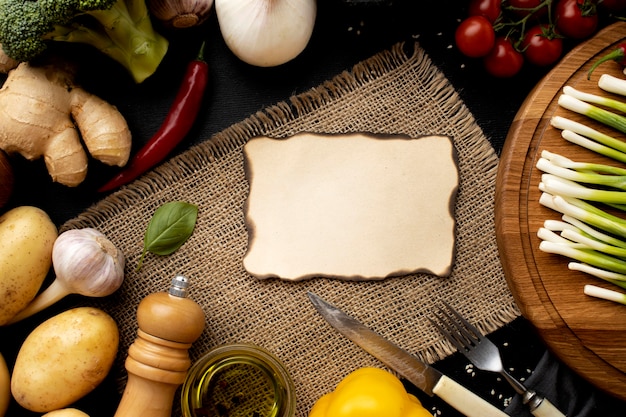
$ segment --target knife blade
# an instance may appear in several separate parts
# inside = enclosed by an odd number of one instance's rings
[[[468,417],[499,417],[508,416],[504,412],[437,370],[388,340],[333,305],[327,302],[315,294],[308,291],[308,296],[315,308],[326,321],[339,332],[424,392],[430,396],[436,395],[457,410]]]

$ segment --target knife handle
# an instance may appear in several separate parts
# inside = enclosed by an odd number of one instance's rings
[[[437,383],[433,388],[433,393],[435,394],[458,411],[468,417],[505,417],[508,415],[485,400],[478,396],[447,376],[442,375]]]
[[[565,417],[565,415],[558,409],[547,399],[538,395],[534,391],[530,390],[527,392],[530,393],[532,397],[527,400],[526,397],[529,394],[525,394],[524,402],[528,402],[530,409],[531,413],[536,417]]]

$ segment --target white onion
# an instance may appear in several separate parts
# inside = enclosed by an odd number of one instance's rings
[[[262,67],[269,67],[283,64],[293,59],[303,51],[309,42],[314,27],[317,9],[316,0],[215,0],[214,5],[222,36],[230,50],[240,59],[249,64]]]

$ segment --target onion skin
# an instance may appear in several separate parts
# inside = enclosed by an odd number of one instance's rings
[[[148,6],[151,14],[168,28],[183,29],[198,26],[205,22],[210,15],[213,7],[213,0],[148,0]]]
[[[0,150],[0,208],[4,207],[9,200],[13,192],[14,186],[14,174],[12,166],[7,155],[4,151]]]
[[[215,9],[221,33],[228,48],[241,60],[251,65],[262,67],[271,67],[281,65],[290,61],[299,55],[306,47],[312,34],[315,23],[317,8],[316,0],[215,0]]]

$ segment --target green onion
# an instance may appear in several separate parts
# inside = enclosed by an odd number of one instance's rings
[[[598,298],[626,305],[626,295],[622,293],[615,291],[592,285],[587,284],[584,288],[583,292],[587,295]]]
[[[621,274],[614,272],[601,269],[591,266],[587,264],[575,262],[571,262],[567,265],[570,270],[583,272],[600,278],[609,282],[616,281],[626,281],[626,274]]]
[[[623,141],[596,130],[588,126],[560,116],[555,116],[551,118],[551,126],[562,130],[561,135],[567,141],[618,161],[626,163],[626,142]]]
[[[607,74],[603,74],[598,81],[598,86],[605,91],[612,93],[621,95],[626,96],[626,80]]]
[[[541,157],[546,159],[553,164],[561,167],[573,169],[579,171],[587,171],[626,176],[626,169],[605,164],[593,163],[577,162],[563,156],[543,150],[541,154]]]
[[[569,229],[565,229],[561,234],[562,237],[570,240],[581,245],[585,245],[587,248],[621,258],[626,258],[626,249],[607,244],[601,241],[596,240],[590,237],[585,235],[579,231]]]
[[[561,214],[561,220],[546,220],[536,233],[541,241],[539,248],[543,252],[561,255],[574,261],[567,264],[570,270],[582,272],[620,287],[626,289],[626,219],[600,208],[600,203],[626,213],[626,169],[606,164],[580,162],[543,150],[535,166],[543,172],[539,188],[542,193],[539,199],[540,204]],[[565,86],[557,102],[561,107],[585,116],[626,134],[626,102],[580,91],[570,86]],[[553,116],[549,122],[553,127],[561,130],[561,135],[566,141],[626,164],[626,142],[581,123],[559,116]],[[605,74],[600,77],[598,86],[605,91],[626,96],[626,81]],[[590,285],[586,285],[585,293],[593,296],[626,304],[626,294]]]
[[[598,189],[587,187],[576,182],[551,174],[543,174],[541,178],[540,190],[551,194],[598,202],[618,204],[626,204],[626,193],[623,191],[618,191]],[[586,175],[579,172],[580,176]],[[589,178],[591,175],[587,175]]]
[[[579,249],[584,249],[587,247],[583,244],[576,243],[568,240],[551,230],[545,227],[538,229],[537,233],[537,237],[544,241],[547,241],[555,243],[566,244],[570,245],[572,247]]]
[[[559,243],[544,240],[540,243],[539,247],[541,251],[548,253],[556,254],[580,261],[593,266],[607,270],[617,272],[621,274],[626,274],[626,263],[624,260],[590,249],[583,249],[575,247],[565,243]]]
[[[567,141],[597,153],[608,157],[621,162],[626,163],[626,153],[620,151],[610,147],[602,145],[587,138],[571,131],[567,130],[562,130],[561,136]]]
[[[622,248],[626,248],[626,241],[619,239],[612,235],[607,234],[600,231],[579,220],[567,215],[562,215],[563,223],[568,224],[570,229],[579,231],[581,233],[592,238],[611,245]]]
[[[555,116],[551,118],[551,125],[556,128],[563,130],[568,130],[593,140],[609,147],[626,153],[626,142],[620,140],[601,132],[581,123],[571,120],[561,116]]]
[[[590,225],[613,235],[626,238],[626,220],[620,218],[612,215],[596,207],[581,200],[567,197],[550,195],[549,193],[543,192],[540,198],[539,202],[546,207]]]
[[[626,103],[617,100],[594,94],[586,93],[578,90],[570,86],[565,86],[563,89],[563,93],[573,97],[584,102],[597,104],[603,106],[616,110],[623,113],[626,113]]]
[[[574,163],[572,160],[570,165],[567,159],[563,157],[551,159],[545,152],[537,162],[536,167],[542,171],[549,174],[572,181],[605,186],[608,186],[619,189],[626,190],[626,170],[601,164],[583,163]]]
[[[586,116],[597,121],[614,128],[626,134],[626,117],[617,114],[585,102],[567,94],[563,94],[559,96],[558,103],[561,107]]]

